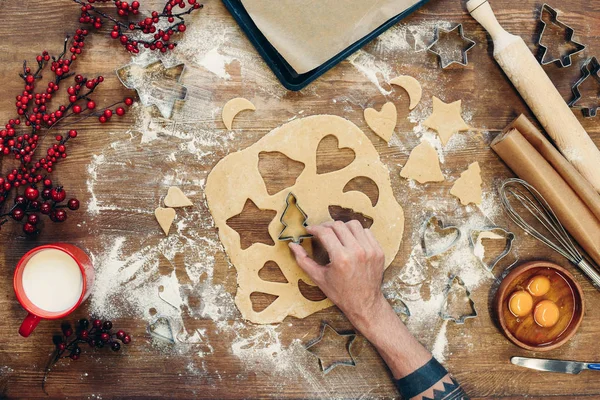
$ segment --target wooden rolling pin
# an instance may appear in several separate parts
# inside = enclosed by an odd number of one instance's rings
[[[513,35],[504,30],[498,22],[490,5],[487,0],[469,0],[466,7],[470,13],[488,32],[492,38],[494,46],[494,57],[503,70],[529,106],[562,153],[592,185],[596,191],[600,192],[600,152],[562,97],[521,37]]]

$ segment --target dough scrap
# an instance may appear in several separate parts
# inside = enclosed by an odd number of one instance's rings
[[[371,108],[364,109],[364,117],[367,124],[376,134],[387,142],[389,141],[394,131],[397,121],[397,111],[395,106],[392,102],[388,102],[382,106],[381,112]]]
[[[447,144],[451,137],[456,133],[469,130],[470,128],[463,119],[461,115],[461,99],[452,103],[445,103],[433,95],[433,112],[423,123],[423,125],[437,131],[443,146]]]
[[[181,207],[192,206],[193,204],[178,187],[169,187],[167,195],[164,199],[164,205],[167,207],[176,208]]]
[[[466,205],[473,203],[480,205],[482,201],[482,187],[481,170],[478,162],[471,163],[467,170],[461,173],[460,179],[459,177],[451,189],[450,193],[460,199],[462,205]]]
[[[427,141],[423,141],[412,150],[407,161],[400,174],[402,177],[416,180],[420,183],[433,182],[441,182],[445,180],[441,170],[437,151]]]
[[[422,88],[418,80],[413,77],[406,75],[401,75],[391,80],[390,84],[396,85],[401,87],[408,93],[410,102],[409,110],[413,110],[417,106],[421,99],[422,95]]]
[[[227,129],[231,131],[233,120],[239,112],[246,110],[250,110],[254,111],[256,109],[254,105],[248,100],[244,98],[235,98],[228,101],[224,106],[222,112],[222,119]]]
[[[175,218],[176,214],[175,210],[172,208],[165,208],[159,207],[155,209],[155,216],[159,224],[163,230],[166,236],[168,236],[171,225]]]
[[[287,315],[302,318],[333,305],[329,299],[311,301],[304,297],[299,290],[299,281],[314,285],[308,276],[298,267],[288,246],[289,242],[276,240],[284,226],[280,222],[287,194],[292,191],[308,217],[308,226],[330,221],[329,206],[336,205],[354,210],[373,219],[371,230],[379,241],[385,253],[385,267],[389,266],[398,251],[404,228],[404,213],[394,196],[387,167],[380,161],[378,153],[369,139],[356,125],[341,117],[329,115],[316,115],[292,121],[276,128],[250,147],[228,155],[215,166],[208,176],[205,191],[207,202],[226,252],[237,272],[238,285],[235,301],[243,317],[251,322],[265,324],[281,322]],[[261,209],[277,210],[277,214],[269,225],[268,231],[275,244],[271,246],[256,242],[243,251],[240,246],[240,235],[226,224],[227,219],[240,213],[248,197]],[[258,168],[259,153],[279,151],[291,159],[304,163],[305,168],[292,186],[270,196]],[[355,160],[346,167],[332,172],[316,174],[316,151],[321,140],[330,135],[336,136],[340,148],[349,147],[355,152]],[[342,192],[346,184],[357,176],[369,178],[378,185],[379,199],[374,207],[368,196],[359,191]],[[276,262],[288,283],[263,281],[257,273],[269,261]],[[254,312],[250,296],[255,291],[278,297],[264,311]],[[311,239],[305,239],[301,244],[311,251]]]

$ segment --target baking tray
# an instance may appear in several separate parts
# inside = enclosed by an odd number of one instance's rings
[[[255,24],[241,2],[241,0],[223,0],[223,2],[259,53],[286,89],[297,91],[303,88],[353,53],[422,6],[430,0],[422,0],[398,15],[392,18],[318,67],[310,71],[303,74],[298,74],[286,61],[268,41]]]

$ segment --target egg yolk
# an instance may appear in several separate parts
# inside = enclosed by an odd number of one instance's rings
[[[550,289],[550,281],[548,277],[541,275],[537,275],[532,278],[529,282],[527,289],[533,296],[542,296],[546,294]]]
[[[554,326],[558,321],[560,315],[558,306],[553,302],[549,300],[544,300],[536,305],[534,313],[534,319],[536,323],[542,327],[548,328]]]
[[[524,290],[520,290],[512,294],[509,300],[509,309],[514,316],[520,317],[524,316],[530,313],[533,307],[533,301],[532,297],[528,292]]]

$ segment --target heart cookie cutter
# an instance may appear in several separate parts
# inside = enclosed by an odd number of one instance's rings
[[[285,231],[288,227],[284,220],[289,208],[293,204],[301,214],[303,217],[303,228],[308,226],[306,222],[308,217],[304,211],[302,210],[297,201],[297,197],[291,192],[286,197],[286,205],[284,210],[281,215],[280,220],[281,223],[284,227],[280,233],[278,237],[278,241],[291,241],[298,244],[304,239],[310,238],[313,236],[309,234],[299,235],[296,240],[296,236],[283,236]],[[293,198],[293,202],[291,201]]]
[[[560,63],[561,67],[569,67],[572,63],[572,56],[577,54],[585,50],[586,46],[573,40],[574,33],[575,33],[574,29],[564,23],[558,19],[558,11],[545,3],[542,6],[540,13],[540,21],[542,26],[537,43],[539,47],[538,53],[538,57],[540,64],[545,65],[556,62]],[[547,24],[544,20],[544,15],[546,12],[550,17],[550,23],[565,30],[565,37],[566,41],[572,43],[575,47],[575,49],[566,53],[565,55],[561,55],[557,58],[546,60],[545,59],[548,52],[548,47],[543,44],[543,36],[547,26]]]
[[[468,234],[469,244],[474,255],[488,272],[492,272],[496,265],[511,252],[513,243],[516,237],[514,233],[497,226],[490,226],[479,229],[470,229]],[[488,239],[506,239],[506,246],[502,252],[488,263],[483,260],[484,254],[478,255],[479,244],[482,248],[484,248],[480,241],[487,238]],[[494,232],[501,232],[502,235],[499,235]],[[490,233],[489,235],[485,235],[485,233]]]
[[[423,224],[421,230],[421,246],[424,254],[426,258],[430,258],[441,254],[447,251],[456,245],[461,238],[462,234],[459,228],[454,225],[450,225],[446,226],[440,218],[435,215],[431,215]],[[452,230],[456,232],[456,238],[450,242],[447,246],[443,246],[442,248],[432,250],[430,245],[428,244],[428,240],[427,236],[428,232],[428,228],[431,226],[437,226],[442,231]]]
[[[306,344],[305,349],[312,354],[318,359],[320,368],[324,374],[326,374],[338,366],[356,366],[356,362],[351,349],[354,341],[356,337],[356,333],[353,332],[349,333],[339,332],[328,323],[322,320],[321,324],[319,336]],[[348,341],[346,347],[350,360],[337,360],[331,363],[327,366],[325,366],[322,359],[312,351],[310,349],[322,341],[324,337],[326,329],[330,329],[337,335],[343,337],[347,337]]]
[[[582,97],[579,87],[591,76],[600,84],[600,63],[596,57],[592,57],[585,61],[581,68],[582,75],[572,88],[573,97],[571,101],[568,103],[571,108],[580,108],[584,117],[589,118],[596,117],[599,105],[588,107],[580,107],[576,105],[577,103]]]
[[[439,315],[444,320],[452,321],[460,325],[464,324],[467,319],[474,318],[478,316],[475,304],[471,297],[471,293],[465,285],[463,280],[457,275],[450,275],[448,283],[444,291],[444,299]],[[454,282],[455,282],[463,288],[465,292],[465,295],[469,302],[472,312],[468,314],[464,314],[458,317],[455,317],[447,313],[446,310],[451,290],[453,286]]]
[[[175,337],[173,329],[172,323],[169,318],[163,316],[159,316],[150,323],[147,328],[148,332],[152,337],[171,344],[175,344]]]
[[[476,45],[476,42],[468,38],[464,34],[463,24],[457,24],[454,28],[447,30],[437,27],[435,30],[434,41],[427,47],[427,51],[431,52],[437,56],[439,60],[441,68],[445,69],[453,64],[458,64],[464,66],[468,66],[468,59],[467,52]],[[455,32],[457,29],[460,38],[464,44],[461,50],[461,59],[448,59],[443,52],[435,49],[440,40],[440,31],[447,35]]]

